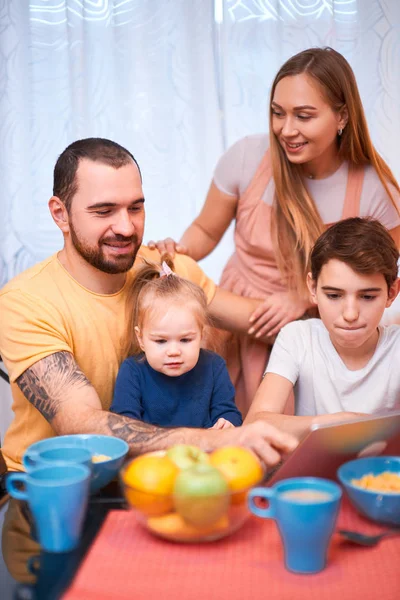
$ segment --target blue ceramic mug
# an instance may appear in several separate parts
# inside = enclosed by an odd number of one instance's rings
[[[84,464],[91,472],[93,467],[92,458],[92,454],[88,449],[71,446],[67,446],[63,447],[44,449],[40,451],[31,451],[26,457],[25,461],[24,461],[27,472],[30,472],[34,469],[45,466],[53,466],[64,463],[75,464]]]
[[[90,471],[86,466],[77,464],[59,464],[59,465],[39,467],[28,473],[15,472],[9,474],[6,480],[6,487],[9,494],[16,499],[27,501],[35,522],[38,540],[43,549],[48,552],[67,552],[73,549],[78,545],[88,501],[90,477]],[[26,489],[20,489],[22,485]]]
[[[321,478],[307,477],[300,477],[283,480],[270,488],[257,487],[250,491],[248,497],[248,504],[251,512],[260,517],[275,519],[284,545],[285,565],[288,570],[298,573],[315,573],[320,571],[326,566],[328,546],[334,529],[339,510],[342,491],[338,484]],[[260,508],[255,502],[257,498],[269,500],[269,508]]]

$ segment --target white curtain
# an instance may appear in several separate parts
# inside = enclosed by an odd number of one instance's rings
[[[0,166],[2,175],[1,196],[1,283],[32,263],[45,257],[59,248],[62,240],[48,213],[47,202],[51,195],[53,167],[58,155],[72,140],[92,136],[108,137],[129,148],[138,160],[143,172],[148,215],[146,235],[159,237],[167,233],[177,236],[200,207],[213,166],[223,149],[218,106],[214,52],[213,0],[113,0],[9,0],[0,3]]]
[[[271,83],[277,71],[284,61],[297,52],[312,46],[332,46],[347,58],[355,72],[374,143],[390,164],[398,178],[400,178],[400,154],[397,150],[400,133],[400,2],[396,0],[282,0],[278,1],[260,0],[234,0],[226,3],[227,13],[224,20],[221,48],[221,55],[223,63],[223,92],[227,139],[228,145],[247,132],[258,132],[267,127],[268,101]]]
[[[215,164],[223,149],[245,134],[266,130],[268,94],[273,75],[287,57],[307,47],[329,45],[343,53],[355,70],[374,141],[400,179],[400,4],[395,0],[27,0],[0,0],[0,286],[26,267],[58,250],[63,239],[48,215],[47,202],[51,195],[53,166],[60,152],[75,139],[91,136],[108,137],[126,146],[137,158],[142,168],[147,206],[146,240],[170,235],[178,237],[201,208]],[[217,279],[232,246],[229,234],[217,251],[202,264],[208,274]]]

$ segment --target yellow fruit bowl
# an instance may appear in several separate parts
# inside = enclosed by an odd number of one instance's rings
[[[211,455],[199,464],[186,468],[179,468],[174,461],[169,458],[168,453],[149,453],[137,458],[126,465],[120,474],[121,485],[128,505],[136,511],[138,520],[148,531],[157,536],[174,542],[193,543],[214,541],[225,537],[235,532],[243,525],[250,515],[247,505],[247,493],[255,485],[259,483],[263,473],[261,469],[253,469],[247,485],[238,489],[238,481],[229,480],[224,471],[212,464],[213,456]]]

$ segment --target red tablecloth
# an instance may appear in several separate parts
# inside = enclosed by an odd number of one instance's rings
[[[186,545],[172,543],[154,538],[137,523],[134,513],[129,511],[111,511],[70,588],[63,600],[282,600],[398,600],[400,596],[400,537],[389,538],[373,548],[364,548],[347,543],[337,534],[333,535],[327,568],[318,575],[296,575],[284,570],[283,551],[278,531],[273,521],[251,517],[239,532],[226,539],[206,544]],[[337,527],[358,530],[368,533],[378,532],[383,529],[357,515],[347,502],[343,503]]]

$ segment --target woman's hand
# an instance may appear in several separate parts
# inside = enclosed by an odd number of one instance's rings
[[[251,324],[248,334],[256,338],[260,338],[266,336],[271,337],[277,335],[282,327],[288,323],[301,318],[311,304],[306,300],[295,298],[293,295],[286,292],[279,292],[271,295],[254,311],[249,320]]]
[[[176,252],[182,254],[188,254],[187,248],[179,243],[174,241],[171,237],[156,242],[151,239],[147,244],[150,250],[157,249],[161,254],[168,253],[173,259]]]

